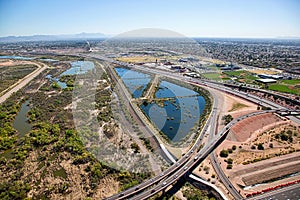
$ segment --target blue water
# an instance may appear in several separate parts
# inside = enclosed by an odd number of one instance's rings
[[[49,74],[45,77],[51,80],[52,81],[53,81],[57,82],[59,86],[63,89],[67,88],[67,84],[63,82],[59,81],[59,79],[58,78],[54,78],[50,75]]]
[[[46,58],[48,59],[39,59],[42,61],[51,62],[55,62],[59,60],[52,59]]]
[[[94,69],[94,63],[90,61],[74,61],[76,62],[71,62],[71,68],[70,68],[62,73],[60,76],[67,75],[83,74],[90,70]]]
[[[147,116],[157,128],[167,135],[169,139],[173,142],[178,142],[186,136],[195,125],[197,125],[200,116],[203,112],[206,103],[204,98],[201,96],[195,96],[191,97],[175,98],[172,100],[164,101],[163,106],[153,102],[153,103],[146,105],[141,104],[141,108]]]
[[[151,77],[150,75],[135,71],[124,68],[115,68],[115,70],[119,76],[120,76],[124,83],[126,87],[127,87],[134,98],[138,98],[141,97],[144,91],[151,79]]]
[[[183,96],[188,96],[197,95],[198,93],[194,91],[184,87],[177,85],[173,83],[171,83],[167,81],[162,81],[159,86],[159,88],[157,92],[155,93],[155,97],[158,98],[167,98]]]
[[[27,132],[31,130],[32,126],[32,125],[28,123],[27,114],[30,109],[29,105],[29,101],[27,101],[22,104],[21,109],[17,115],[13,123],[13,128],[15,128],[18,132],[18,137],[20,138],[24,136]]]
[[[90,61],[74,61],[76,62],[71,62],[71,68],[70,68],[62,73],[60,76],[69,75],[83,74],[90,70],[94,69],[94,63]],[[50,75],[47,75],[46,78],[51,79],[49,80],[57,82],[62,89],[63,89],[67,88],[67,84],[64,82],[59,81],[59,78],[55,78]]]
[[[33,58],[29,57],[17,56],[0,56],[0,59],[10,59],[25,60],[32,60],[36,58]]]

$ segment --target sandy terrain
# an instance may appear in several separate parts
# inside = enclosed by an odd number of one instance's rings
[[[292,173],[300,171],[299,166],[299,153],[290,153],[291,150],[300,149],[300,145],[296,136],[293,143],[283,142],[273,140],[275,135],[276,134],[288,129],[294,130],[292,123],[285,118],[274,114],[266,114],[246,119],[240,122],[233,127],[227,138],[216,150],[217,156],[223,170],[234,184],[238,190],[242,190],[241,194],[249,193],[249,190],[257,191],[263,189],[293,180],[300,176],[290,177],[254,187],[243,191],[236,183],[236,182],[242,185],[252,185]],[[225,98],[219,119],[223,116],[229,114],[235,118],[253,112],[257,112],[257,105],[242,99],[227,94],[223,94]],[[212,179],[211,175],[215,172],[209,162],[209,158],[193,172],[207,179],[208,178],[224,191],[226,191],[225,187],[219,182],[218,178]],[[236,150],[226,158],[222,158],[218,155],[222,149],[229,149],[233,147],[234,144],[236,146]],[[252,150],[251,145],[257,145],[262,142],[266,150]],[[233,159],[233,169],[229,170],[226,169],[227,165],[226,159],[231,158]],[[246,161],[251,161],[256,158],[265,160],[259,162],[255,162],[251,164],[243,165],[242,163]],[[219,120],[219,131],[224,125],[221,119]],[[209,167],[210,169],[208,174],[203,170],[205,166]],[[274,148],[269,147],[271,142]],[[276,154],[282,155],[279,158]],[[298,129],[294,131],[300,131]]]
[[[269,125],[276,123],[281,124],[284,122],[281,118],[274,114],[268,113],[269,114],[265,114],[248,118],[243,120],[239,122],[234,126],[232,127],[231,132],[238,142],[244,142],[250,139],[251,139],[251,135],[257,130]]]
[[[264,69],[258,70],[259,69],[255,70],[248,70],[251,72],[257,74],[265,74],[274,75],[275,74],[282,73],[282,71],[274,69],[269,70],[271,69],[262,70]]]

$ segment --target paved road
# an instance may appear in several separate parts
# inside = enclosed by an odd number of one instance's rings
[[[254,197],[248,198],[248,200],[300,200],[300,183],[293,185],[286,187],[262,194]]]
[[[162,173],[159,177],[156,177],[137,186],[121,193],[113,196],[109,199],[123,199],[126,197],[132,196],[134,194],[138,194],[142,190],[154,185],[151,190],[147,190],[134,197],[133,199],[146,199],[163,190],[164,190],[175,182],[181,177],[185,175],[194,165],[204,160],[204,159],[225,137],[232,125],[245,118],[259,114],[272,112],[276,112],[276,109],[271,111],[263,111],[256,113],[249,114],[241,117],[234,120],[221,131],[212,141],[210,141],[197,153],[193,152],[199,147],[197,141],[191,150],[181,159],[174,165],[170,168],[166,170],[166,173]],[[122,65],[126,65],[128,67],[135,68],[153,73],[157,73],[162,75],[176,79],[187,82],[192,82],[203,85],[225,92],[244,98],[258,104],[268,107],[272,107],[278,109],[282,109],[283,107],[271,102],[252,95],[248,95],[247,93],[243,93],[239,91],[235,91],[229,88],[213,83],[200,81],[196,79],[187,78],[177,74],[169,72],[153,69],[149,69],[138,66],[133,66],[129,64],[120,62],[105,58],[100,58],[100,59]],[[293,117],[289,117],[293,120],[297,121],[298,119]],[[162,183],[156,184],[163,179]],[[207,127],[207,123],[204,129],[206,131]],[[232,194],[235,196],[238,194]]]
[[[36,77],[43,71],[48,67],[47,65],[43,63],[34,62],[30,62],[28,63],[33,64],[37,66],[39,68],[37,69],[23,78],[13,85],[11,87],[7,92],[0,97],[0,104],[1,104],[7,99],[14,93],[18,91],[18,90],[22,88],[32,80]]]

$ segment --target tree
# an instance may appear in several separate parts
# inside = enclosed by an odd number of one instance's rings
[[[262,143],[259,143],[257,148],[259,149],[257,150],[264,150],[264,147]]]
[[[224,118],[221,118],[225,121],[225,125],[226,125],[232,121],[233,119],[233,117],[229,114],[222,117]]]
[[[233,165],[232,164],[228,164],[226,168],[228,169],[232,169]]]
[[[220,156],[223,157],[228,157],[229,152],[227,151],[229,150],[223,150],[220,152]]]

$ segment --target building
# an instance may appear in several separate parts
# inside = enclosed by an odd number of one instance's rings
[[[275,83],[278,81],[274,79],[270,79],[265,78],[261,79],[254,80],[260,83],[268,84],[271,83]]]
[[[257,76],[263,79],[269,79],[282,80],[283,78],[283,76],[277,75],[272,75],[264,74],[260,74]]]

